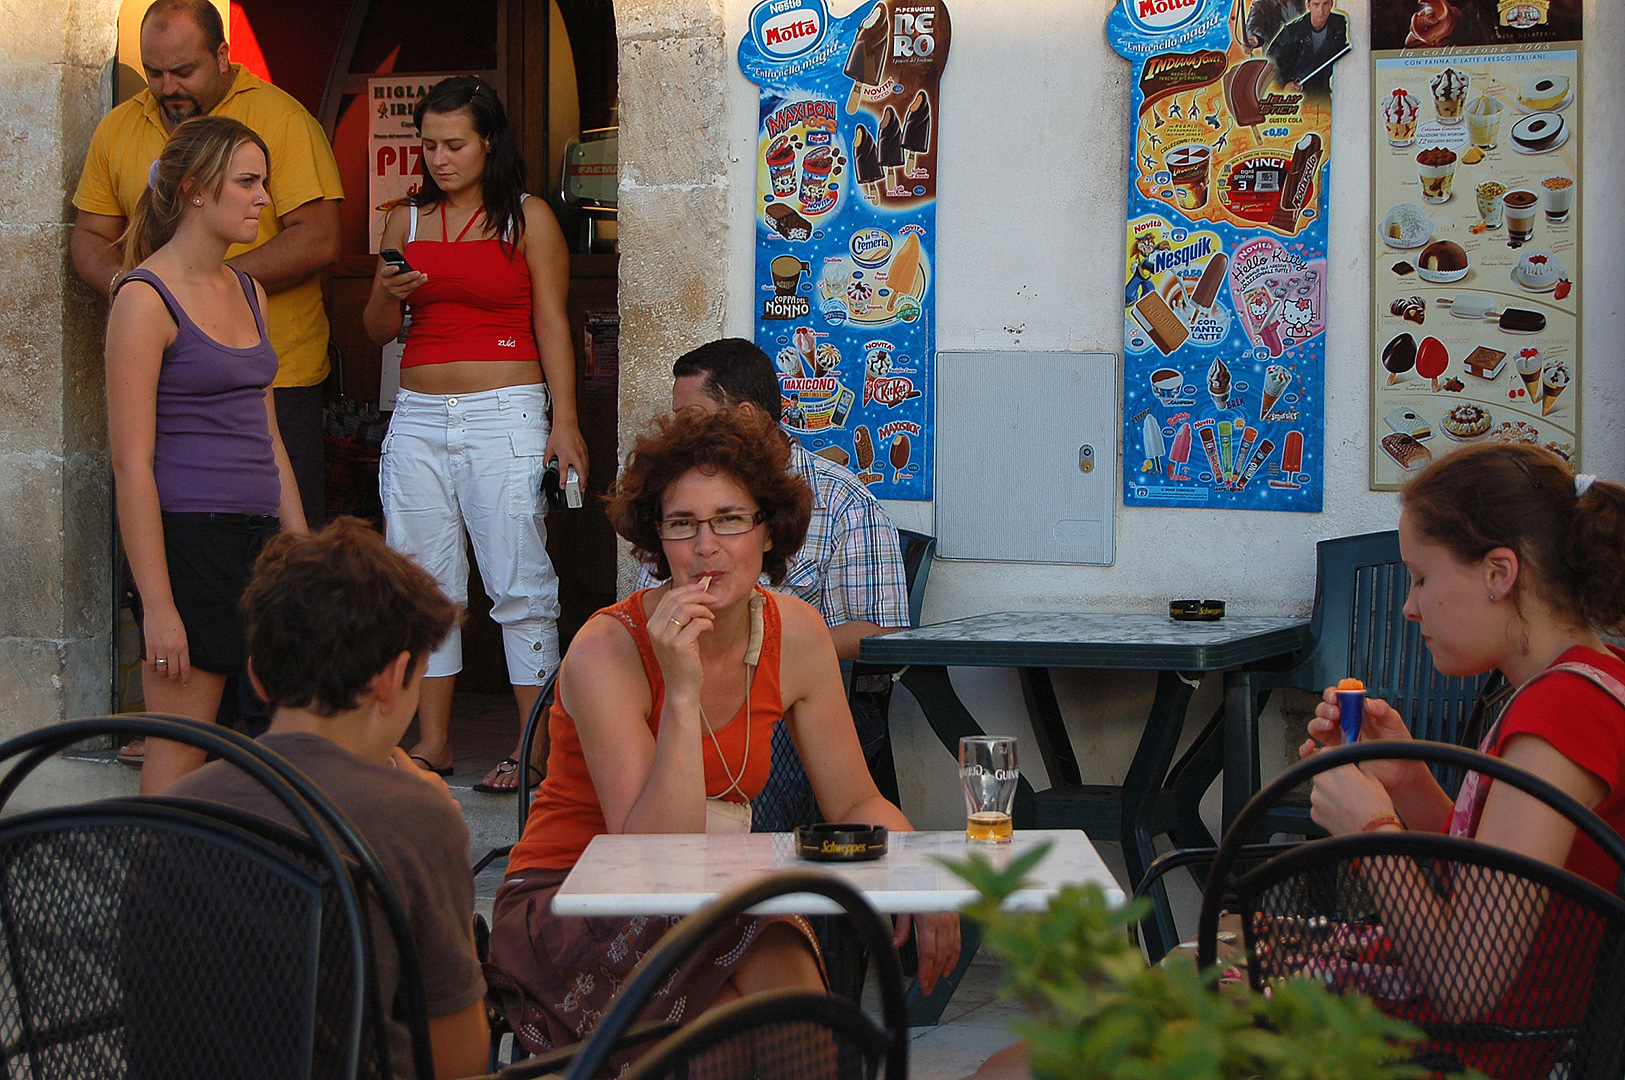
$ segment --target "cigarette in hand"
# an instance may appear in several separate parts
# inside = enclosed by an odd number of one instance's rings
[[[706,575],[701,578],[702,591],[708,592],[712,577],[711,575]]]

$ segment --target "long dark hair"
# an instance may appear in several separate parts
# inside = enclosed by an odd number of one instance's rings
[[[449,114],[466,109],[476,131],[489,145],[482,182],[483,208],[487,225],[509,253],[525,231],[521,199],[526,187],[526,171],[518,139],[494,90],[477,76],[453,76],[436,83],[414,107],[413,120],[420,133],[425,113]],[[436,207],[445,200],[445,194],[432,177],[426,161],[420,161],[421,189],[409,199],[414,207]]]
[[[148,183],[130,217],[125,233],[121,237],[124,271],[134,268],[174,237],[188,198],[205,191],[218,198],[233,156],[240,146],[252,142],[265,156],[269,172],[269,152],[263,140],[254,131],[232,118],[206,115],[188,120],[175,129],[149,170]]]
[[[1531,579],[1534,593],[1561,616],[1577,624],[1612,633],[1625,632],[1625,487],[1588,477],[1578,483],[1565,462],[1545,448],[1519,444],[1492,444],[1458,450],[1420,471],[1401,493],[1401,505],[1424,537],[1447,548],[1458,562],[1472,565],[1499,546],[1514,550]]]

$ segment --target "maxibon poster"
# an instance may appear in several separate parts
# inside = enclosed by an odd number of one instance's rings
[[[1370,11],[1373,70],[1373,286],[1371,487],[1380,490],[1399,488],[1408,474],[1464,446],[1496,441],[1546,446],[1578,468],[1580,437],[1581,166],[1580,5],[1578,0],[1374,0]]]
[[[939,0],[868,0],[844,17],[832,18],[821,0],[766,0],[755,7],[737,55],[742,72],[761,87],[755,210],[757,244],[753,294],[756,341],[776,360],[782,395],[782,422],[810,451],[852,469],[880,499],[930,500],[933,492],[933,393],[938,85],[950,46],[948,7]]]
[[[1326,258],[1332,67],[1348,50],[1347,18],[1327,0],[1123,0],[1107,19],[1112,47],[1132,62],[1128,219],[1124,247],[1124,505],[1317,512],[1322,508],[1324,472],[1324,357],[1329,280]]]

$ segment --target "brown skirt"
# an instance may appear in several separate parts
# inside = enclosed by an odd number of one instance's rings
[[[486,976],[491,1000],[506,1017],[519,1042],[533,1055],[578,1042],[591,1032],[634,967],[681,918],[666,916],[606,917],[563,917],[552,913],[552,899],[568,872],[560,870],[529,870],[506,881],[495,898]],[[793,916],[740,917],[719,930],[653,995],[636,1022],[680,1022],[697,1016],[711,1004],[764,927],[776,922],[788,923],[802,934],[823,968],[816,937],[806,918]]]

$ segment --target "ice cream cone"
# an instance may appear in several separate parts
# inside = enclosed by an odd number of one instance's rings
[[[1531,372],[1519,372],[1521,378],[1531,401],[1539,401],[1542,397],[1542,387],[1539,368]]]
[[[1541,388],[1541,399],[1542,416],[1548,415],[1554,409],[1558,396],[1562,393],[1564,386],[1554,386],[1550,383],[1543,382]]]
[[[1271,410],[1279,395],[1272,395],[1265,393],[1262,398],[1262,403],[1260,413],[1260,420],[1266,420]]]

